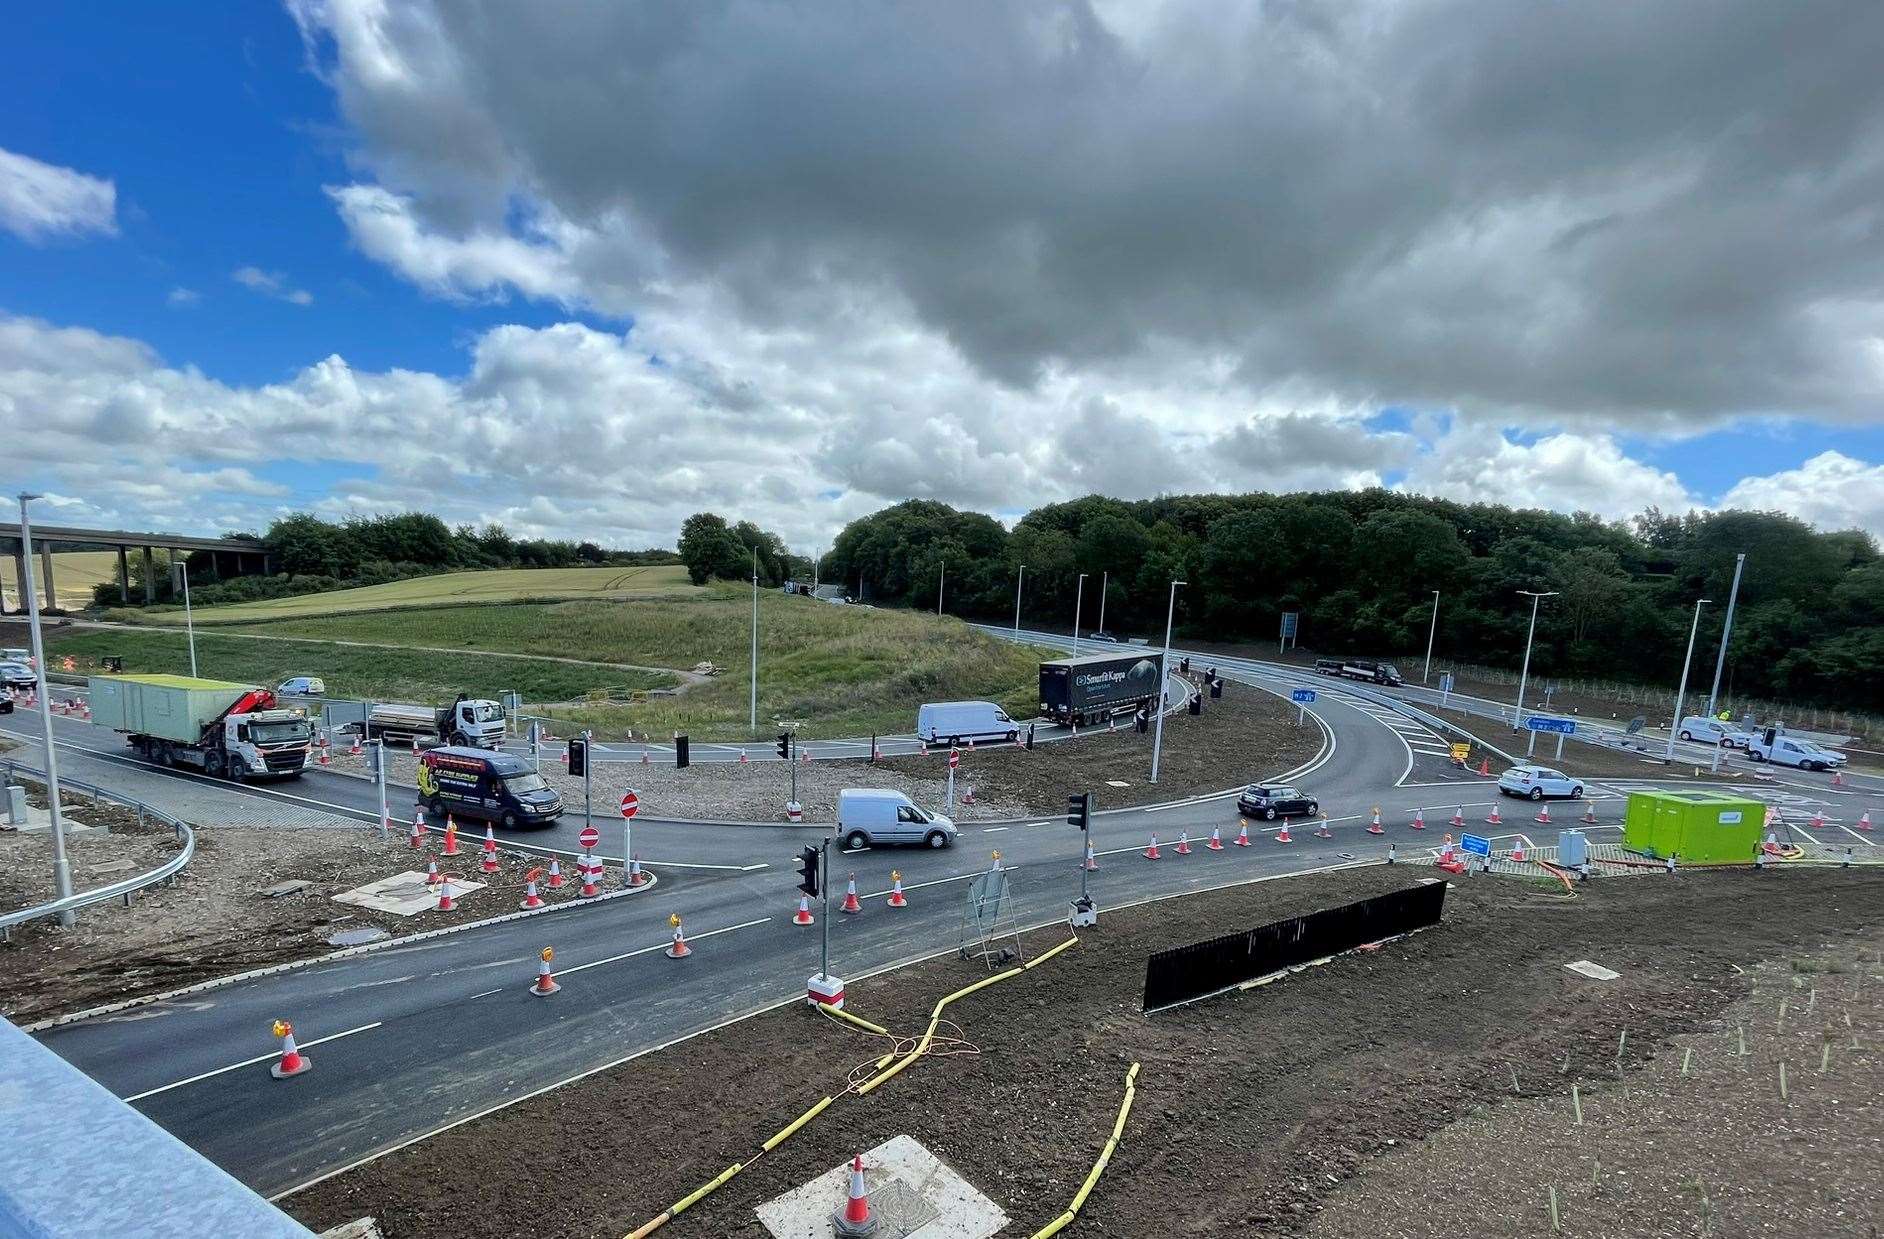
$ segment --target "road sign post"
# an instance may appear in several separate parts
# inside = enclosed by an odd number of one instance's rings
[[[540,740],[541,734],[539,722],[533,719],[530,724],[528,734],[528,741],[531,749],[533,770],[540,774],[541,761],[540,748]]]
[[[1298,726],[1305,725],[1305,705],[1317,701],[1317,690],[1302,688],[1296,688],[1291,691],[1291,700],[1298,705]]]
[[[955,785],[956,771],[959,761],[959,751],[952,746],[948,758],[948,769],[946,799],[947,812],[952,816],[955,810]]]
[[[1556,756],[1561,759],[1565,737],[1576,734],[1576,720],[1536,715],[1531,715],[1525,719],[1525,726],[1530,734],[1526,752],[1528,757],[1534,753],[1536,738],[1539,733],[1555,733],[1558,737]]]
[[[1460,839],[1460,851],[1488,858],[1492,852],[1489,838],[1468,833],[1463,833]]]
[[[1454,685],[1454,676],[1452,672],[1442,673],[1440,685],[1442,693],[1442,708],[1446,707],[1449,701],[1449,697]]]
[[[593,881],[594,865],[593,850],[600,842],[600,833],[591,821],[585,825],[578,835],[578,841],[584,850],[582,862],[582,878],[586,894],[593,891]]]
[[[632,881],[633,865],[632,836],[632,820],[640,808],[638,795],[633,789],[625,791],[620,803],[620,812],[624,822],[624,881]],[[588,766],[585,762],[585,779]]]
[[[592,779],[591,775],[593,752],[589,742],[592,732],[585,730],[583,734],[583,766],[585,811],[584,820],[586,828],[593,830],[592,821],[593,817],[592,800]],[[535,726],[533,722],[532,729],[534,735]],[[599,831],[596,836],[599,842]]]
[[[374,741],[374,772],[379,804],[379,837],[382,842],[388,841],[389,835],[387,772],[384,737]]]
[[[1281,617],[1279,643],[1279,653],[1284,652],[1292,644],[1296,644],[1299,625],[1299,612],[1282,612]]]

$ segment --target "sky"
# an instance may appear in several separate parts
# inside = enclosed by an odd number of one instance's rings
[[[1076,495],[1371,487],[1625,519],[1641,511],[1756,507],[1884,537],[1884,73],[1884,6],[1859,2],[1513,5],[1507,0],[1154,0],[894,2],[695,0],[692,4],[327,0],[182,9],[109,2],[18,9],[0,46],[0,486],[42,492],[41,521],[207,533],[262,529],[280,515],[432,510],[452,521],[627,547],[671,545],[693,511],[751,519],[814,551],[848,520],[913,496],[1014,517]]]

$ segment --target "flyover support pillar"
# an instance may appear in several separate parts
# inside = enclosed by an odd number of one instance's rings
[[[40,549],[45,607],[49,610],[57,610],[59,607],[54,576],[53,560],[50,544],[42,542]]]
[[[124,605],[130,605],[129,572],[127,548],[121,545],[117,549],[117,562],[118,582],[120,594],[120,602]]]
[[[143,589],[145,602],[147,606],[155,603],[155,573],[151,546],[141,547],[143,571]]]

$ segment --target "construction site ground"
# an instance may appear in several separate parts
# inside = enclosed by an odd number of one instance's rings
[[[1648,741],[1636,740],[1649,746],[1649,751],[1631,751],[1566,737],[1562,758],[1556,756],[1556,736],[1540,733],[1534,754],[1525,756],[1530,733],[1512,731],[1508,724],[1455,710],[1423,707],[1425,711],[1467,729],[1515,755],[1518,761],[1540,763],[1581,778],[1642,779],[1677,781],[1696,779],[1694,763],[1664,764],[1660,759],[1661,749]],[[1747,765],[1739,755],[1724,755],[1720,771],[1712,773],[1705,762],[1698,766],[1700,781],[1716,782],[1750,778]],[[1505,767],[1495,756],[1492,762],[1492,775],[1500,774]]]
[[[960,1037],[866,1097],[847,1095],[767,1156],[758,1145],[825,1094],[842,1094],[888,1043],[796,1004],[695,1038],[524,1102],[318,1184],[282,1202],[315,1229],[372,1214],[390,1239],[434,1234],[619,1238],[738,1161],[749,1168],[665,1228],[673,1236],[763,1236],[755,1206],[900,1133],[915,1137],[1014,1217],[1012,1233],[1028,1235],[1064,1210],[1110,1131],[1130,1062],[1143,1063],[1122,1145],[1069,1235],[1377,1234],[1385,1236],[1550,1235],[1546,1188],[1559,1186],[1560,1221],[1568,1235],[1872,1235],[1884,1217],[1873,1179],[1884,1131],[1878,1096],[1884,1065],[1884,871],[1825,868],[1595,879],[1568,896],[1553,881],[1456,878],[1442,926],[1250,989],[1147,1017],[1140,1008],[1146,954],[1399,887],[1434,873],[1402,865],[1252,884],[1106,914],[1070,951],[948,1008]],[[988,974],[948,944],[944,957],[849,986],[851,1009],[902,1034],[919,1034],[936,999]],[[1564,966],[1585,959],[1621,974],[1595,981]],[[1027,936],[1030,955],[1067,937],[1059,927]],[[1780,1062],[1790,1069],[1788,1099],[1777,1096]],[[1585,1111],[1579,1128],[1570,1109],[1572,1084]]]

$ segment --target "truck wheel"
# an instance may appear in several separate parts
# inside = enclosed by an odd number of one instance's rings
[[[929,832],[925,839],[926,844],[932,849],[940,849],[947,846],[948,840],[946,834],[939,830]]]
[[[224,777],[226,764],[224,755],[218,751],[211,751],[205,755],[205,773],[212,777],[219,778]]]
[[[846,850],[859,850],[869,846],[869,838],[863,831],[852,831],[845,836],[844,846]]]

